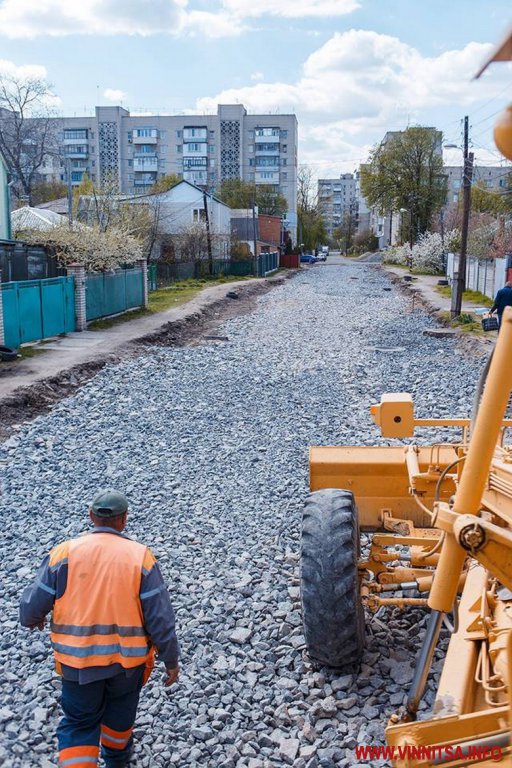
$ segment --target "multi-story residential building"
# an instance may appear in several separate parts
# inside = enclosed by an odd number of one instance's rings
[[[472,175],[472,185],[480,184],[484,186],[491,191],[499,192],[504,190],[510,186],[510,180],[512,172],[512,163],[501,166],[484,166],[474,165]],[[463,179],[463,166],[444,166],[444,171],[447,181],[447,204],[457,203],[459,200]]]
[[[185,180],[214,193],[222,180],[238,178],[257,184],[270,185],[282,193],[288,203],[286,225],[295,240],[297,217],[297,120],[295,114],[265,115],[249,115],[242,105],[218,105],[217,115],[133,116],[123,107],[96,107],[94,117],[57,119],[63,160],[49,159],[41,169],[42,177],[65,180],[69,177],[73,185],[79,184],[86,172],[94,183],[114,178],[123,193],[131,194],[149,191],[158,178],[171,174],[178,174]]]
[[[356,221],[357,219],[357,204],[356,187],[357,187],[355,175],[350,173],[340,174],[338,179],[318,179],[318,205],[324,219],[327,234],[332,238],[335,229],[341,226],[345,214],[351,214]]]

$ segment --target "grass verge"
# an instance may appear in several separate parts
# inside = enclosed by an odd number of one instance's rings
[[[193,299],[202,289],[224,283],[254,279],[250,277],[241,277],[229,276],[212,279],[193,279],[180,281],[168,286],[149,293],[147,310],[142,308],[130,311],[115,317],[96,320],[88,324],[88,330],[105,330],[117,325],[177,307]]]
[[[478,291],[467,290],[463,292],[463,300],[470,301],[476,304],[488,307],[492,306],[493,302],[490,298]],[[437,292],[446,297],[450,298],[452,294],[451,286],[436,286]]]

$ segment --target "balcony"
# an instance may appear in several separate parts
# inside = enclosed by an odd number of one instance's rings
[[[63,154],[65,158],[78,159],[84,159],[88,158],[89,151],[87,146],[75,145],[65,146]]]
[[[273,171],[279,169],[279,158],[273,158],[257,157],[255,160],[255,166],[260,170],[267,169]],[[272,160],[272,162],[267,162],[268,160]]]
[[[275,142],[279,143],[280,135],[280,129],[263,129],[260,133],[257,129],[255,132],[255,143],[259,144],[262,143],[271,143]]]
[[[206,169],[208,165],[208,157],[188,157],[183,160],[183,169],[187,171],[199,170]]]
[[[135,151],[133,155],[134,158],[155,158],[157,157],[157,153],[153,150],[154,151]]]
[[[280,149],[280,145],[278,142],[276,143],[269,142],[268,140],[260,144],[256,144],[255,149],[255,153],[258,155],[279,155]]]
[[[183,138],[184,142],[193,141],[191,142],[206,141],[208,137],[208,132],[207,128],[197,128],[192,127],[183,129]]]
[[[77,138],[70,138],[64,137],[63,142],[64,146],[69,147],[67,146],[80,145],[84,145],[84,143],[87,143],[87,136],[83,136],[85,137]]]
[[[156,172],[158,169],[158,160],[156,156],[151,158],[146,157],[140,158],[134,158],[133,163],[133,167],[134,171],[143,172]]]
[[[255,173],[255,182],[261,184],[279,184],[279,171],[261,171]]]
[[[208,153],[208,146],[206,142],[192,142],[188,143],[183,143],[183,157],[194,157],[199,155],[207,157]]]
[[[134,144],[156,144],[158,140],[158,131],[155,129],[136,129],[132,131],[132,140]]]
[[[138,176],[135,176],[134,181],[134,186],[138,187],[147,186],[151,186],[155,183],[157,179],[156,173],[154,174],[146,174]]]
[[[207,185],[207,171],[183,171],[183,178],[184,180],[197,185]]]

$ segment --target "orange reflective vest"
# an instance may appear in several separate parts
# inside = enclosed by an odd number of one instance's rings
[[[153,653],[144,625],[143,614],[139,597],[142,567],[149,552],[145,546],[119,535],[107,533],[94,533],[64,543],[55,548],[50,555],[50,567],[67,557],[68,563],[67,585],[63,596],[55,601],[51,626],[51,638],[58,669],[61,663],[76,668],[119,664],[124,668],[131,668],[145,664],[147,668],[152,665]]]

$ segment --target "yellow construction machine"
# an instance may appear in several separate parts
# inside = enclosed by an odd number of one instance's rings
[[[461,430],[461,440],[423,447],[414,444],[389,447],[314,447],[310,449],[310,494],[305,507],[302,530],[301,595],[304,630],[309,657],[316,666],[356,670],[364,647],[364,609],[375,612],[382,606],[423,606],[430,612],[425,636],[415,666],[414,676],[404,709],[392,715],[385,733],[396,767],[479,765],[494,766],[497,758],[512,767],[512,448],[505,440],[512,421],[505,419],[512,389],[512,308],[506,308],[494,351],[485,367],[476,392],[471,419],[433,420],[415,419],[412,397],[406,393],[387,394],[371,410],[371,416],[386,438],[411,438],[416,427],[451,427]],[[453,613],[450,639],[431,717],[416,719],[444,619]],[[512,160],[512,107],[495,131],[497,146]],[[512,60],[512,34],[490,60]],[[360,530],[374,531],[367,551],[360,552]]]

